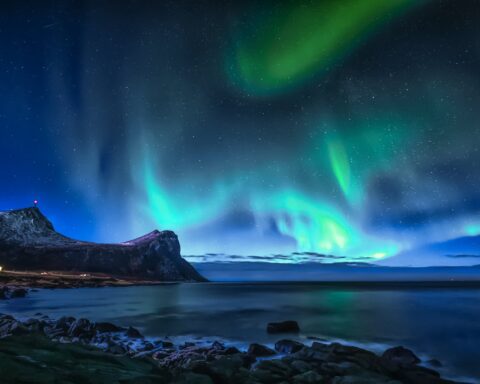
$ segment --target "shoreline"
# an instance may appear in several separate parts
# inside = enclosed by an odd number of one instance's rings
[[[14,271],[4,270],[0,272],[0,292],[15,289],[22,289],[26,291],[37,289],[62,289],[85,288],[116,287],[138,286],[161,285],[177,284],[177,281],[162,281],[143,279],[137,279],[103,274],[89,273],[77,273],[61,271]]]
[[[188,283],[194,281],[163,281],[95,273],[70,272],[66,271],[28,271],[0,270],[0,287],[7,285],[33,289],[43,288],[50,289],[62,288],[101,287],[111,287],[140,286]],[[330,281],[315,280],[309,281],[292,281],[232,280],[225,280],[198,282],[194,283],[202,283],[222,285],[305,285],[311,285],[338,288],[396,288],[470,288],[475,289],[480,288],[480,280],[457,280],[451,279],[449,280],[408,281],[400,280],[374,280],[370,281],[360,280]]]
[[[141,366],[139,375],[147,377],[153,373],[152,379],[170,383],[190,383],[223,384],[236,383],[267,384],[283,382],[297,384],[322,382],[331,384],[368,383],[388,384],[411,383],[453,384],[457,382],[441,378],[438,372],[424,366],[414,352],[402,347],[387,348],[381,355],[356,346],[314,339],[310,345],[288,338],[289,334],[279,334],[273,348],[253,342],[244,350],[214,339],[207,341],[192,338],[180,343],[173,336],[153,339],[144,337],[136,328],[122,327],[106,322],[93,322],[87,319],[77,319],[66,316],[56,319],[40,314],[22,321],[9,315],[0,315],[0,343],[3,351],[8,345],[6,356],[0,357],[0,372],[9,375],[5,368],[16,363],[26,364],[26,369],[32,365],[58,373],[62,370],[63,362],[41,362],[38,357],[53,349],[58,350],[57,355],[74,348],[76,354],[106,361],[120,359],[123,364],[131,364],[136,367],[132,372]],[[110,369],[111,380],[118,372]],[[28,352],[33,348],[36,354]]]

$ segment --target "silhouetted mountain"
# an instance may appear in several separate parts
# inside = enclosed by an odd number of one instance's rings
[[[202,281],[206,280],[180,255],[180,245],[176,234],[171,231],[155,231],[133,240],[122,243],[110,244],[104,244],[81,241],[69,238],[55,231],[53,225],[41,212],[37,207],[0,212],[0,263],[5,269],[24,270],[46,270],[87,272],[126,276],[166,281]]]

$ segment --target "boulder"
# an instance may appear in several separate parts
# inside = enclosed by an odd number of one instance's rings
[[[10,298],[22,298],[26,297],[28,291],[26,289],[22,288],[13,288],[10,293]]]
[[[267,332],[270,333],[298,333],[300,330],[298,323],[296,321],[288,320],[289,321],[277,322],[272,322],[267,324]]]
[[[258,357],[262,357],[271,356],[276,354],[276,352],[270,348],[261,344],[255,343],[249,345],[248,352],[249,354]]]
[[[123,330],[124,329],[120,327],[108,322],[98,322],[94,324],[94,328],[97,332],[101,333],[114,332],[119,332]]]
[[[396,347],[392,348],[386,350],[381,357],[380,360],[381,365],[388,371],[393,372],[406,368],[410,368],[418,364],[421,360],[410,350],[401,346]]]
[[[324,380],[323,376],[312,370],[308,371],[300,374],[298,374],[292,377],[292,383],[295,384],[299,384],[322,383]]]
[[[134,339],[144,338],[144,336],[135,328],[130,326],[127,330],[126,332],[126,336],[130,338],[136,338]]]
[[[92,323],[87,319],[80,318],[72,323],[68,331],[68,335],[71,337],[86,338],[91,338],[94,334],[94,324]]]
[[[301,343],[297,341],[285,339],[283,339],[275,343],[275,350],[280,353],[284,353],[289,354],[297,352],[304,348],[304,344]]]

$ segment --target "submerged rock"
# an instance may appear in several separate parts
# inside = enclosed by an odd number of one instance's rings
[[[300,331],[300,327],[296,321],[288,320],[289,321],[278,322],[274,322],[268,323],[267,328],[267,332],[270,333],[297,333]]]

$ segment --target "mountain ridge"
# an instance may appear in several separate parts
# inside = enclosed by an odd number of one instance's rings
[[[48,270],[103,273],[107,274],[137,278],[153,279],[161,281],[206,281],[180,254],[180,245],[177,235],[172,231],[161,231],[155,230],[141,237],[121,243],[96,243],[72,239],[57,232],[53,225],[37,206],[9,211],[0,211],[0,263],[5,269],[28,270]]]

